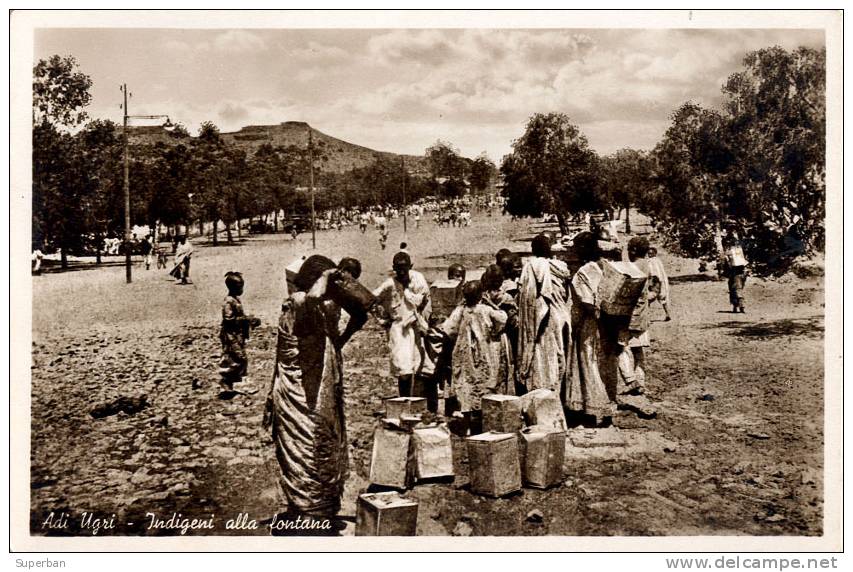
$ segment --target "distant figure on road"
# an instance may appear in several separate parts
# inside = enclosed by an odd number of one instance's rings
[[[175,278],[176,283],[185,284],[189,284],[189,274],[191,258],[193,253],[193,247],[188,237],[182,236],[179,240],[179,245],[175,252],[175,264],[170,274]]]
[[[734,227],[730,226],[727,230],[727,234],[722,240],[723,251],[720,263],[720,273],[728,279],[729,297],[733,313],[745,313],[743,290],[747,276],[747,263],[740,240]]]
[[[149,236],[145,236],[142,241],[140,245],[140,249],[143,256],[146,271],[150,269],[152,254],[153,246],[149,239]]]
[[[32,252],[32,274],[36,275],[40,275],[41,271],[42,261],[44,256],[42,252],[38,247]]]
[[[164,249],[158,245],[156,248],[157,258],[157,269],[167,269],[167,259],[168,255]]]

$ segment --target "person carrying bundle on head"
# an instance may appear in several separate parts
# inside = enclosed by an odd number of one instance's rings
[[[451,379],[451,359],[453,347],[452,341],[446,339],[436,328],[448,318],[455,308],[462,304],[462,288],[465,282],[466,270],[464,266],[458,263],[449,265],[446,280],[437,280],[430,287],[430,302],[427,312],[429,329],[425,339],[424,347],[425,351],[421,373],[430,375],[435,386],[437,399],[439,390],[443,390],[447,393]],[[452,411],[454,408],[452,400],[444,405]],[[432,406],[428,398],[428,408]]]
[[[265,406],[264,426],[271,428],[280,472],[280,481],[287,500],[288,512],[310,523],[329,521],[339,512],[345,484],[348,474],[348,441],[345,427],[342,349],[354,334],[362,328],[375,304],[372,294],[358,282],[361,266],[357,259],[345,258],[337,267],[328,257],[313,255],[304,261],[294,279],[295,290],[283,302],[278,327],[275,372]],[[341,310],[350,315],[345,329],[340,331]]]
[[[733,313],[745,313],[745,302],[743,292],[747,276],[747,261],[744,254],[742,245],[734,223],[730,223],[726,229],[726,234],[722,239],[722,252],[719,266],[721,274],[727,278],[728,282],[729,298]]]

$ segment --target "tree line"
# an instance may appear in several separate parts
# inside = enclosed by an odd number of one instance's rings
[[[746,54],[742,70],[731,75],[722,87],[723,106],[714,110],[688,101],[676,109],[662,138],[652,150],[623,149],[603,157],[592,150],[580,129],[565,113],[535,113],[500,165],[506,212],[518,216],[556,215],[564,232],[568,231],[567,217],[584,213],[635,209],[649,216],[665,244],[682,255],[708,259],[716,256],[716,238],[722,226],[735,225],[741,234],[747,254],[758,272],[782,271],[795,256],[823,250],[825,238],[825,50],[801,48],[792,51],[771,47]],[[372,163],[339,174],[322,169],[328,151],[320,140],[309,154],[307,147],[263,144],[252,152],[227,142],[212,122],[205,122],[194,138],[179,124],[170,133],[170,140],[132,148],[130,163],[132,221],[137,224],[189,225],[222,221],[229,242],[237,221],[279,211],[305,213],[309,207],[308,181],[310,161],[315,160],[316,209],[361,209],[375,205],[400,206],[404,199],[410,203],[426,197],[451,198],[482,192],[493,184],[497,168],[485,154],[468,160],[451,143],[440,140],[426,149],[421,170],[391,155],[377,153]],[[123,144],[120,126],[106,120],[89,120],[84,108],[90,103],[91,79],[79,70],[73,57],[52,56],[33,67],[33,245],[51,244],[65,253],[88,250],[106,236],[123,235]],[[211,235],[218,242],[218,227]]]
[[[308,146],[262,144],[252,152],[225,140],[214,122],[204,122],[194,138],[180,123],[168,131],[167,140],[153,139],[153,143],[139,144],[134,139],[129,156],[131,219],[136,225],[195,228],[203,234],[205,222],[214,225],[211,234],[214,245],[218,244],[222,223],[229,244],[241,229],[239,221],[256,217],[277,232],[280,217],[267,218],[273,211],[305,215],[310,210],[309,171],[314,160],[315,207],[319,211],[338,209],[362,209],[376,205],[401,206],[404,199],[410,203],[426,197],[453,198],[471,190],[477,194],[492,184],[497,167],[484,154],[471,161],[450,144],[439,140],[425,151],[426,172],[392,155],[377,153],[370,164],[340,173],[322,169],[329,153],[324,141],[316,141],[309,152]],[[49,245],[62,251],[62,266],[67,267],[67,254],[96,252],[100,263],[100,245],[105,237],[123,237],[124,221],[123,178],[124,145],[122,127],[109,120],[90,120],[84,108],[90,103],[91,79],[79,69],[75,58],[56,55],[34,66],[33,97],[33,248]]]
[[[797,256],[823,250],[825,239],[825,51],[802,47],[790,52],[775,46],[746,54],[742,70],[731,75],[722,87],[723,109],[710,109],[688,101],[672,112],[670,125],[653,150],[624,149],[603,158],[590,149],[583,132],[563,113],[535,114],[500,165],[507,211],[518,216],[556,215],[565,232],[567,215],[633,207],[648,216],[665,243],[680,254],[708,260],[717,256],[717,238],[722,227],[735,227],[742,237],[747,255],[758,273],[783,272]]]

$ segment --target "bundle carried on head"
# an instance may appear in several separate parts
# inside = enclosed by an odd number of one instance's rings
[[[336,268],[336,264],[330,259],[322,255],[312,255],[303,262],[296,276],[293,281],[298,291],[308,292],[316,281],[322,276],[325,271]]]

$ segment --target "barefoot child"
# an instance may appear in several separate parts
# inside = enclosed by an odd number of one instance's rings
[[[441,331],[455,341],[452,357],[452,367],[451,394],[456,397],[462,414],[466,420],[471,435],[480,433],[482,425],[481,408],[481,399],[483,395],[494,393],[497,376],[498,362],[490,344],[502,333],[507,320],[506,313],[482,302],[482,287],[478,281],[464,283],[463,290],[464,305],[458,306],[440,327]]]
[[[222,310],[222,319],[220,333],[220,340],[222,344],[222,355],[219,365],[219,371],[223,390],[227,392],[234,392],[234,383],[241,382],[243,377],[247,374],[248,361],[245,348],[250,329],[260,326],[260,319],[245,314],[239,297],[244,293],[244,280],[240,272],[228,272],[225,276],[225,283],[229,293],[225,298]]]

